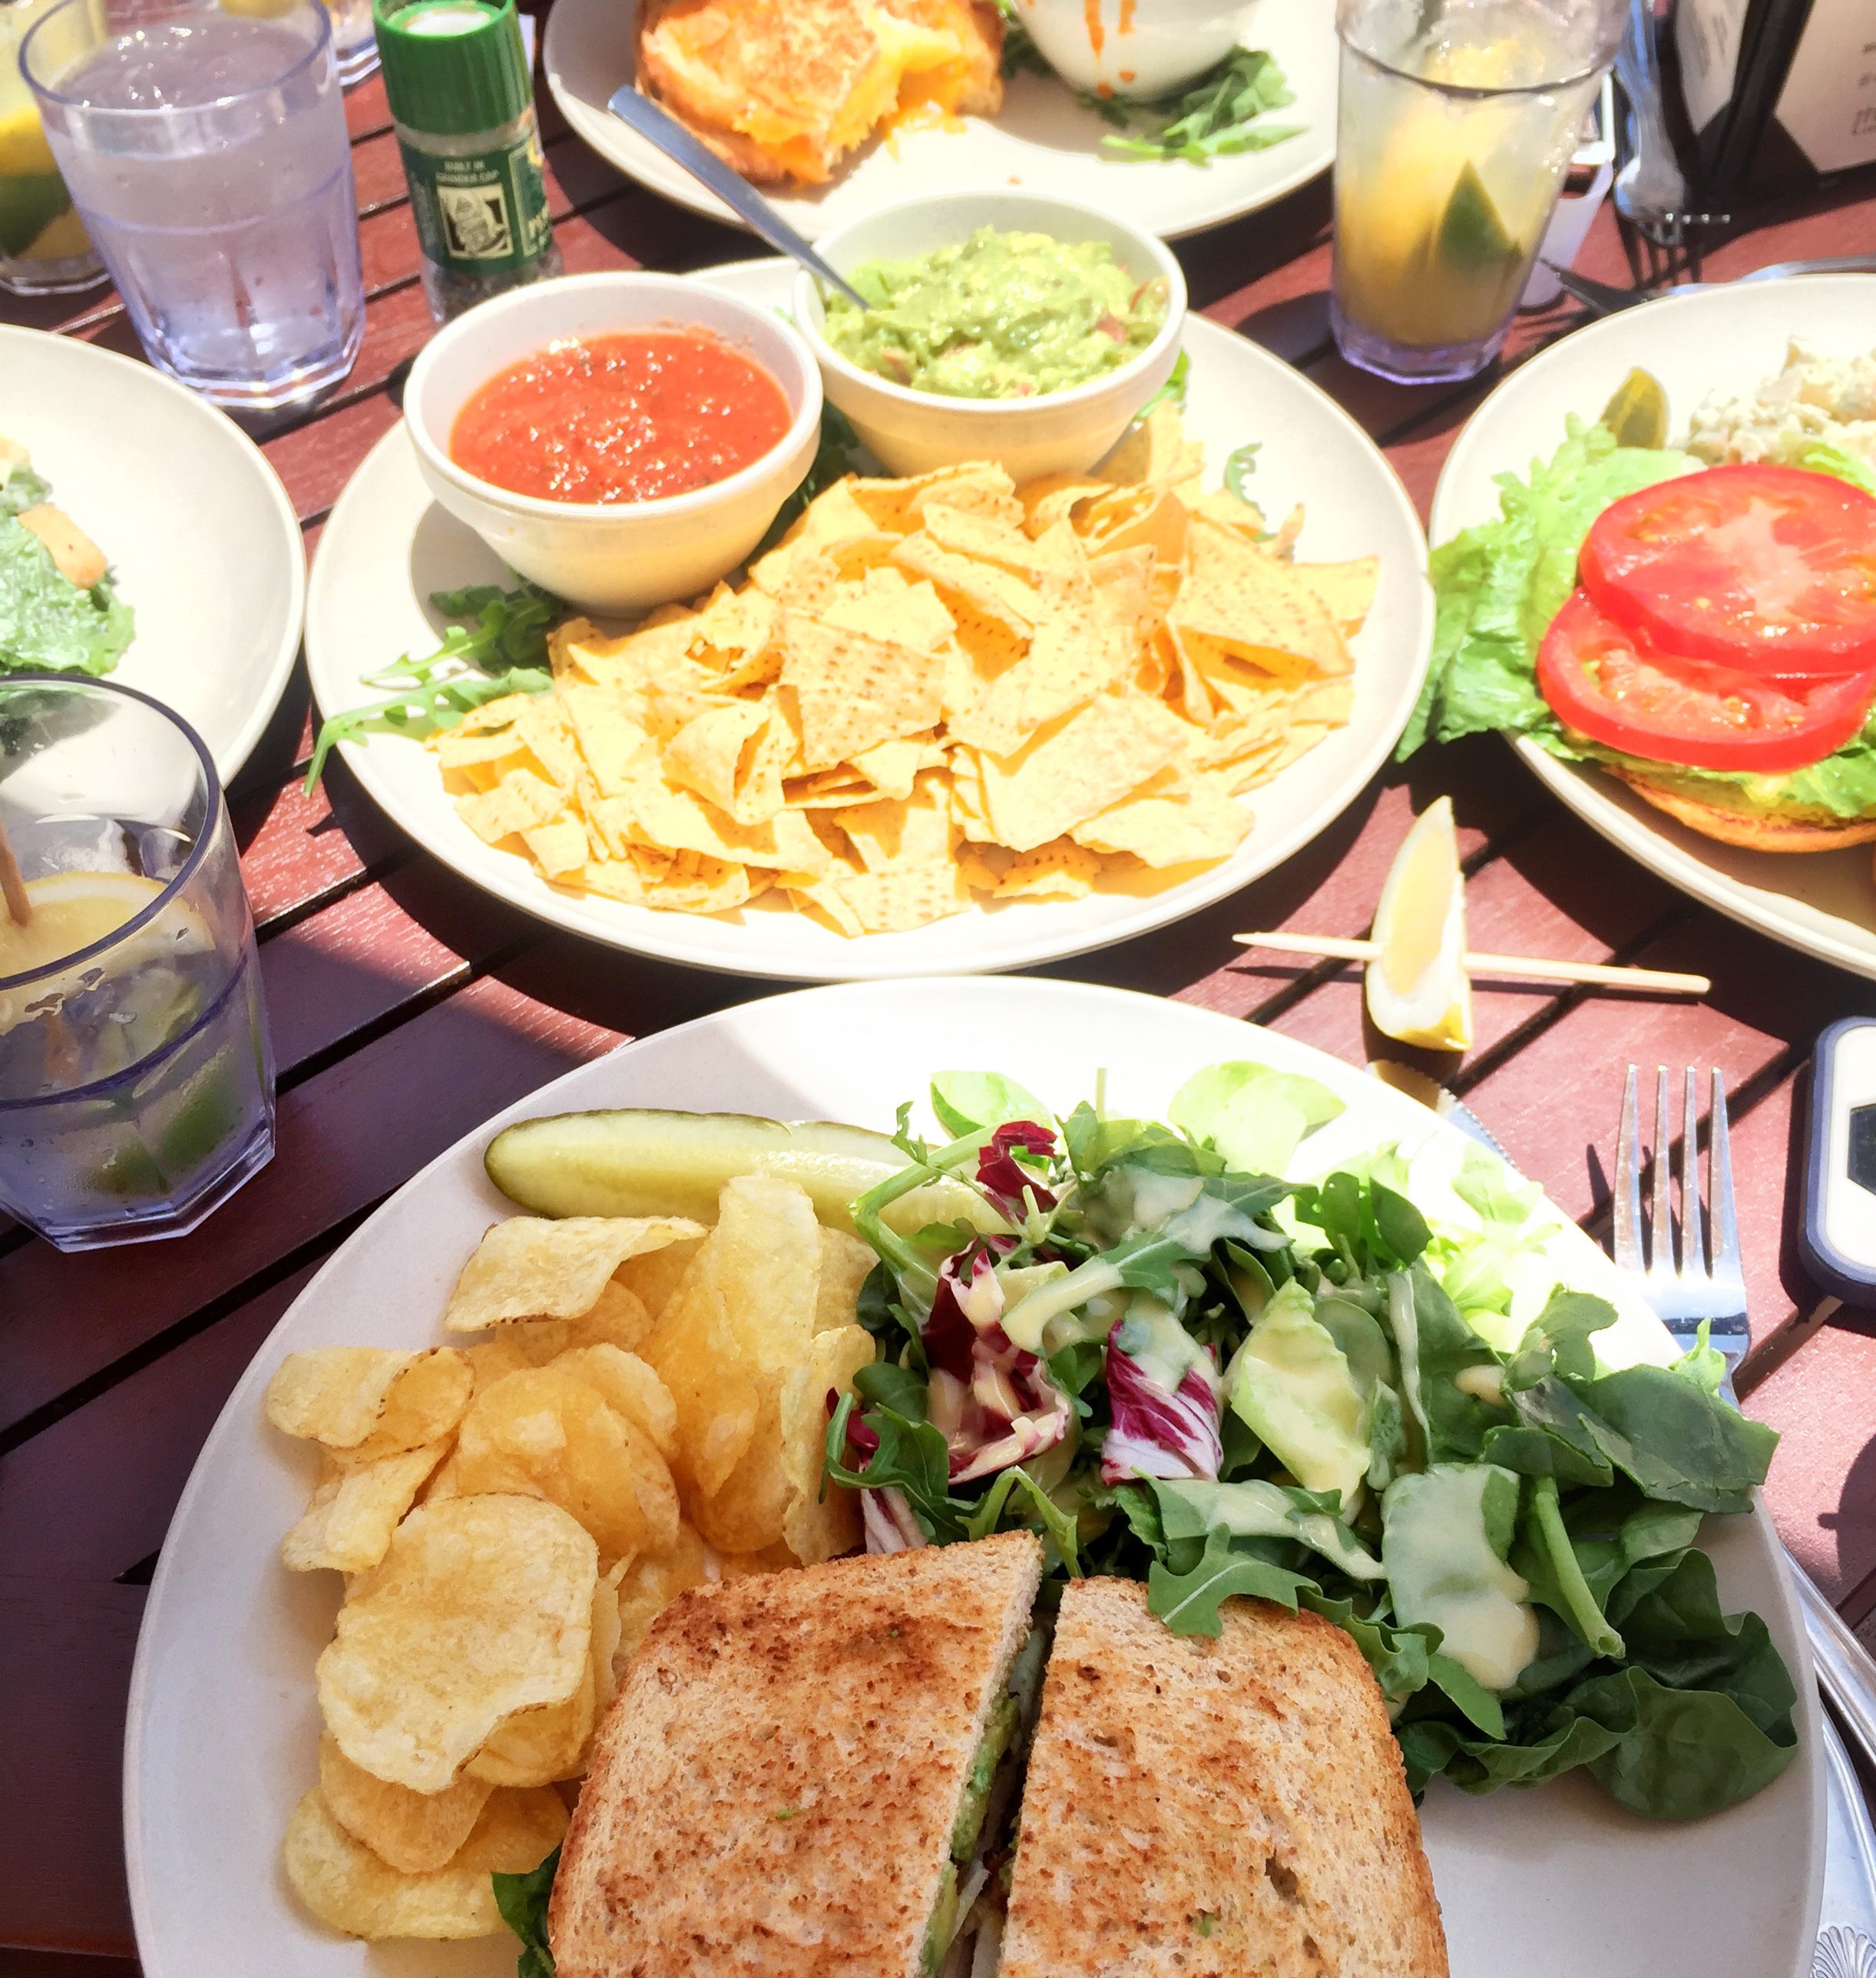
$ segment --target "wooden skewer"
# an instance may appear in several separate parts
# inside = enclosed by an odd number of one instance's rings
[[[3,829],[0,827],[0,898],[3,898],[6,910],[14,922],[22,928],[27,926],[32,918],[33,908],[19,867]]]
[[[1703,975],[1616,965],[1469,951],[1461,959],[1468,974],[1642,989],[1703,996],[1711,992],[1711,980]],[[1235,934],[1238,944],[1265,948],[1276,951],[1366,962],[1378,958],[1380,947],[1373,940],[1271,932]]]

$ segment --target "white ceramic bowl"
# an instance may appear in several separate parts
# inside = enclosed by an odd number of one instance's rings
[[[405,387],[402,409],[425,481],[440,505],[477,533],[514,571],[570,601],[600,612],[626,613],[694,597],[745,560],[806,472],[818,448],[823,393],[815,358],[800,335],[773,313],[683,278],[636,271],[576,276],[522,287],[482,303],[444,327],[417,357]],[[704,328],[744,350],[778,379],[793,416],[784,438],[759,458],[723,481],[680,495],[620,504],[564,503],[505,490],[468,472],[449,458],[450,431],[468,398],[493,376],[558,339],[663,327]]]
[[[981,227],[1044,233],[1064,242],[1105,241],[1135,280],[1163,279],[1168,292],[1166,322],[1147,348],[1103,377],[1063,391],[1021,399],[974,400],[923,392],[891,382],[842,357],[826,341],[819,284],[805,270],[796,280],[794,316],[819,362],[827,398],[851,421],[861,438],[891,472],[911,475],[965,461],[996,461],[1019,483],[1052,473],[1084,473],[1103,458],[1170,375],[1178,357],[1187,299],[1183,271],[1170,251],[1155,237],[1089,206],[1017,190],[986,190],[925,198],[878,209],[819,238],[818,251],[842,275],[868,260],[912,257],[963,240]]]
[[[1019,0],[1018,18],[1047,62],[1073,88],[1120,98],[1150,101],[1193,83],[1236,46],[1248,10],[1246,0]]]

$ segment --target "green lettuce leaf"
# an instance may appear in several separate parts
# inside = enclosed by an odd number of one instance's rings
[[[1566,440],[1548,463],[1533,462],[1528,481],[1500,476],[1500,517],[1467,530],[1434,551],[1430,567],[1437,597],[1433,656],[1421,700],[1396,751],[1403,759],[1428,740],[1446,741],[1481,731],[1557,733],[1555,718],[1536,689],[1534,653],[1543,631],[1576,585],[1577,554],[1596,517],[1614,501],[1696,466],[1691,457],[1676,451],[1621,448],[1606,428],[1570,419]]]
[[[523,1945],[517,1963],[517,1978],[554,1978],[555,1962],[549,1947],[547,1930],[548,1908],[561,1852],[558,1846],[534,1871],[515,1874],[495,1873],[491,1876],[495,1903],[504,1923]]]
[[[61,574],[45,544],[10,514],[0,513],[0,666],[35,670],[80,670],[97,675],[109,671],[132,640],[134,620],[131,608],[117,599],[109,575],[88,590],[79,590]]]

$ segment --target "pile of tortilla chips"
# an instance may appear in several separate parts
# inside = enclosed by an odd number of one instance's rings
[[[1313,566],[1291,558],[1301,511],[1270,535],[1256,509],[1229,492],[1199,493],[1203,450],[1183,439],[1176,411],[1163,404],[1121,445],[1100,478],[1053,478],[1018,490],[1000,468],[969,464],[905,480],[845,479],[819,496],[739,590],[724,587],[695,608],[666,607],[621,638],[574,618],[554,635],[552,692],[491,702],[431,741],[468,825],[488,843],[524,852],[555,885],[657,908],[717,913],[769,894],[851,935],[910,929],[989,900],[1082,898],[1097,886],[1137,891],[1177,882],[1233,851],[1254,821],[1241,798],[1348,718],[1354,666],[1347,643],[1372,600],[1376,560]]]

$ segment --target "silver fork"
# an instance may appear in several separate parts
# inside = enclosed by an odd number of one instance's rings
[[[1876,271],[1876,255],[1865,254],[1788,261],[1769,264],[1725,282],[1683,281],[1660,288],[1620,286],[1598,280],[1550,262],[1544,263],[1567,293],[1600,315],[1606,315],[1667,296],[1701,292],[1731,286],[1813,274]]]
[[[1617,1265],[1638,1278],[1643,1293],[1684,1351],[1696,1346],[1702,1323],[1725,1364],[1725,1392],[1733,1398],[1732,1373],[1750,1345],[1732,1177],[1724,1078],[1712,1070],[1707,1185],[1704,1216],[1699,1173],[1697,1077],[1691,1066],[1684,1073],[1682,1139],[1678,1176],[1679,1247],[1677,1259],[1670,1182],[1670,1074],[1658,1067],[1649,1222],[1643,1225],[1637,1070],[1630,1065],[1625,1080],[1613,1185],[1613,1255]],[[1876,1663],[1800,1566],[1787,1555],[1787,1561],[1805,1619],[1820,1689],[1867,1761],[1876,1766]]]

